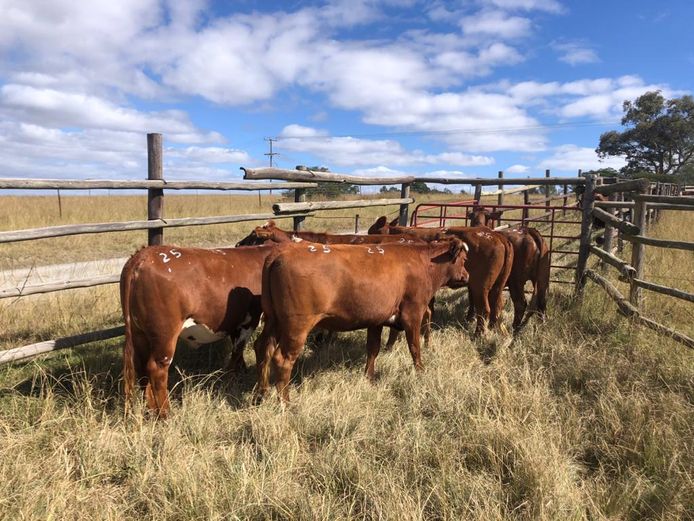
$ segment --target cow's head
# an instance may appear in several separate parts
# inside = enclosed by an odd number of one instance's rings
[[[274,221],[270,220],[262,226],[256,228],[248,235],[236,244],[236,247],[243,246],[261,245],[270,240],[274,240],[275,235],[276,225]]]
[[[465,267],[469,248],[466,242],[456,237],[447,236],[447,237],[430,243],[433,247],[437,249],[438,255],[431,259],[436,263],[444,263],[447,265],[446,276],[447,280],[446,285],[451,288],[459,288],[467,285],[469,278],[469,274]],[[447,245],[447,249],[442,252],[440,246]]]
[[[389,234],[389,227],[387,221],[387,216],[380,216],[377,220],[368,230],[367,234]]]
[[[467,217],[470,221],[470,226],[491,226],[493,222],[499,220],[504,211],[497,211],[491,212],[484,207],[477,206],[472,208],[472,212],[468,212]]]

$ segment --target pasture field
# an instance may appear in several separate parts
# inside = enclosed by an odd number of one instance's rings
[[[249,345],[245,355],[251,371],[239,376],[217,372],[220,346],[193,351],[179,345],[172,372],[174,401],[171,420],[156,423],[137,414],[124,418],[120,382],[122,339],[97,343],[22,364],[0,367],[0,519],[413,519],[611,519],[694,519],[694,352],[617,315],[615,304],[589,280],[583,302],[574,300],[571,286],[555,285],[550,289],[549,320],[541,325],[535,318],[515,341],[503,330],[473,341],[464,322],[460,292],[444,292],[437,301],[431,348],[422,352],[426,371],[415,375],[403,340],[377,358],[378,381],[373,385],[363,377],[365,332],[342,334],[330,345],[310,343],[296,367],[291,404],[283,408],[272,397],[259,405],[252,404],[254,358]],[[121,321],[116,285],[0,302],[0,349],[39,339],[115,325]],[[694,292],[694,253],[649,248],[645,279]],[[644,291],[647,315],[690,335],[694,334],[694,305]],[[691,214],[666,212],[648,235],[694,241]],[[118,234],[92,236],[99,241],[118,242],[124,255],[135,249]],[[179,230],[198,240],[214,242],[224,236],[206,237],[199,227]],[[131,219],[132,211],[117,218],[113,213],[81,222]],[[74,260],[83,244],[76,241],[64,259]],[[199,203],[197,216],[221,213]],[[359,210],[360,215],[382,215],[384,207]],[[167,216],[174,217],[172,198],[167,195]],[[505,322],[510,329],[512,309],[507,302]],[[110,256],[103,250],[87,252],[97,258]],[[131,207],[145,212],[141,197]],[[237,238],[253,225],[244,222]],[[14,227],[40,226],[36,220]]]
[[[12,196],[0,197],[0,231],[13,230],[71,224],[103,222],[115,222],[147,219],[147,200],[145,195],[62,196],[62,218],[59,214],[57,196]],[[0,247],[0,271],[34,265],[45,265],[128,256],[147,243],[147,230],[71,236],[4,244]],[[263,192],[260,203],[256,192],[248,195],[218,194],[183,195],[167,192],[164,204],[164,218],[272,213],[272,204],[286,199],[276,191],[271,196]],[[189,246],[211,247],[232,246],[255,226],[262,225],[264,220],[238,223],[164,229],[164,236],[167,243]],[[321,213],[305,220],[307,229],[318,230],[354,231],[354,215],[360,214],[360,228],[363,232],[381,215],[388,214],[392,219],[397,216],[398,206],[348,209]],[[432,200],[459,200],[469,198],[460,194],[442,195],[414,194],[417,203]],[[399,193],[348,196],[343,199],[399,198]],[[278,221],[283,228],[291,229],[291,218]]]

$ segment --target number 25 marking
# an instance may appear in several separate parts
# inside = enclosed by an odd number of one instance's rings
[[[162,252],[158,255],[162,257],[162,261],[163,263],[167,263],[172,259],[170,258],[169,258],[167,254]],[[168,252],[176,258],[180,258],[182,255],[180,252],[174,249],[172,249]]]

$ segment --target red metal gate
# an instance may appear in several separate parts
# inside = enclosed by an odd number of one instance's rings
[[[472,199],[458,202],[428,202],[417,205],[411,217],[411,226],[430,227],[469,226],[468,214],[474,207],[483,206],[491,212],[502,211],[507,214],[520,212],[520,216],[511,217],[503,216],[493,226],[532,226],[538,229],[549,244],[551,267],[555,270],[575,270],[575,261],[578,255],[578,243],[575,250],[569,246],[580,239],[581,209],[575,205],[544,205],[482,204]],[[554,264],[554,262],[567,258],[567,256],[576,258],[567,264]],[[553,278],[551,282],[564,283],[573,283],[573,276],[570,280]],[[543,210],[542,215],[530,215],[531,211]]]

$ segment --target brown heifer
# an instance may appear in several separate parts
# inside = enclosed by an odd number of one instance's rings
[[[277,227],[274,221],[269,221],[265,225],[255,228],[251,233],[236,244],[236,246],[246,246],[264,244],[267,240],[278,243],[287,242],[298,242],[303,241],[313,242],[321,244],[373,244],[392,243],[396,242],[401,243],[412,243],[418,240],[414,237],[408,236],[396,236],[388,234],[372,235],[346,234],[333,234],[320,232],[302,231],[286,231]]]
[[[455,288],[467,282],[467,273],[464,266],[467,246],[458,239],[419,245],[386,244],[381,246],[357,246],[333,245],[318,249],[306,244],[282,244],[268,258],[263,269],[262,307],[265,317],[265,326],[255,346],[259,375],[259,391],[262,395],[269,387],[269,362],[275,370],[277,389],[282,399],[288,400],[288,386],[293,365],[303,349],[308,334],[315,326],[339,332],[367,328],[367,351],[366,375],[374,378],[374,361],[380,349],[382,327],[387,326],[405,330],[414,364],[417,369],[422,369],[419,332],[429,302],[437,290],[445,284]]]
[[[413,236],[425,241],[440,240],[445,234],[446,228],[423,228],[403,226],[397,225],[398,217],[388,224],[386,216],[381,216],[368,230],[368,235],[381,234],[392,234]]]
[[[477,310],[477,321],[475,334],[479,334],[485,329],[485,320],[494,327],[503,309],[503,288],[509,276],[513,260],[513,250],[507,239],[497,232],[489,230],[483,231],[468,227],[434,228],[421,228],[396,226],[394,221],[388,224],[384,215],[369,229],[369,233],[409,233],[423,239],[440,236],[441,233],[457,236],[468,244],[469,248],[466,264],[466,268],[470,276],[468,287],[470,301],[476,305],[472,309]],[[391,346],[395,339],[391,338],[386,346]],[[467,319],[473,319],[472,315],[469,311]]]
[[[512,246],[514,251],[512,268],[507,284],[514,307],[514,316],[513,325],[514,331],[518,331],[521,327],[527,306],[524,288],[527,281],[531,281],[533,285],[533,297],[537,310],[542,317],[546,314],[547,295],[549,287],[550,271],[550,261],[549,248],[539,232],[533,228],[522,226],[498,231],[508,239]],[[503,212],[489,212],[485,207],[475,207],[468,215],[472,226],[486,226],[494,219],[498,219]]]
[[[179,336],[194,347],[219,340],[229,335],[234,344],[231,365],[243,366],[243,347],[248,337],[257,326],[261,312],[260,300],[262,265],[274,246],[215,249],[183,248],[168,246],[154,246],[141,249],[128,260],[122,271],[120,282],[121,301],[125,322],[124,375],[126,407],[132,397],[136,383],[143,389],[148,409],[161,417],[166,417],[169,411],[168,386],[168,372]]]

